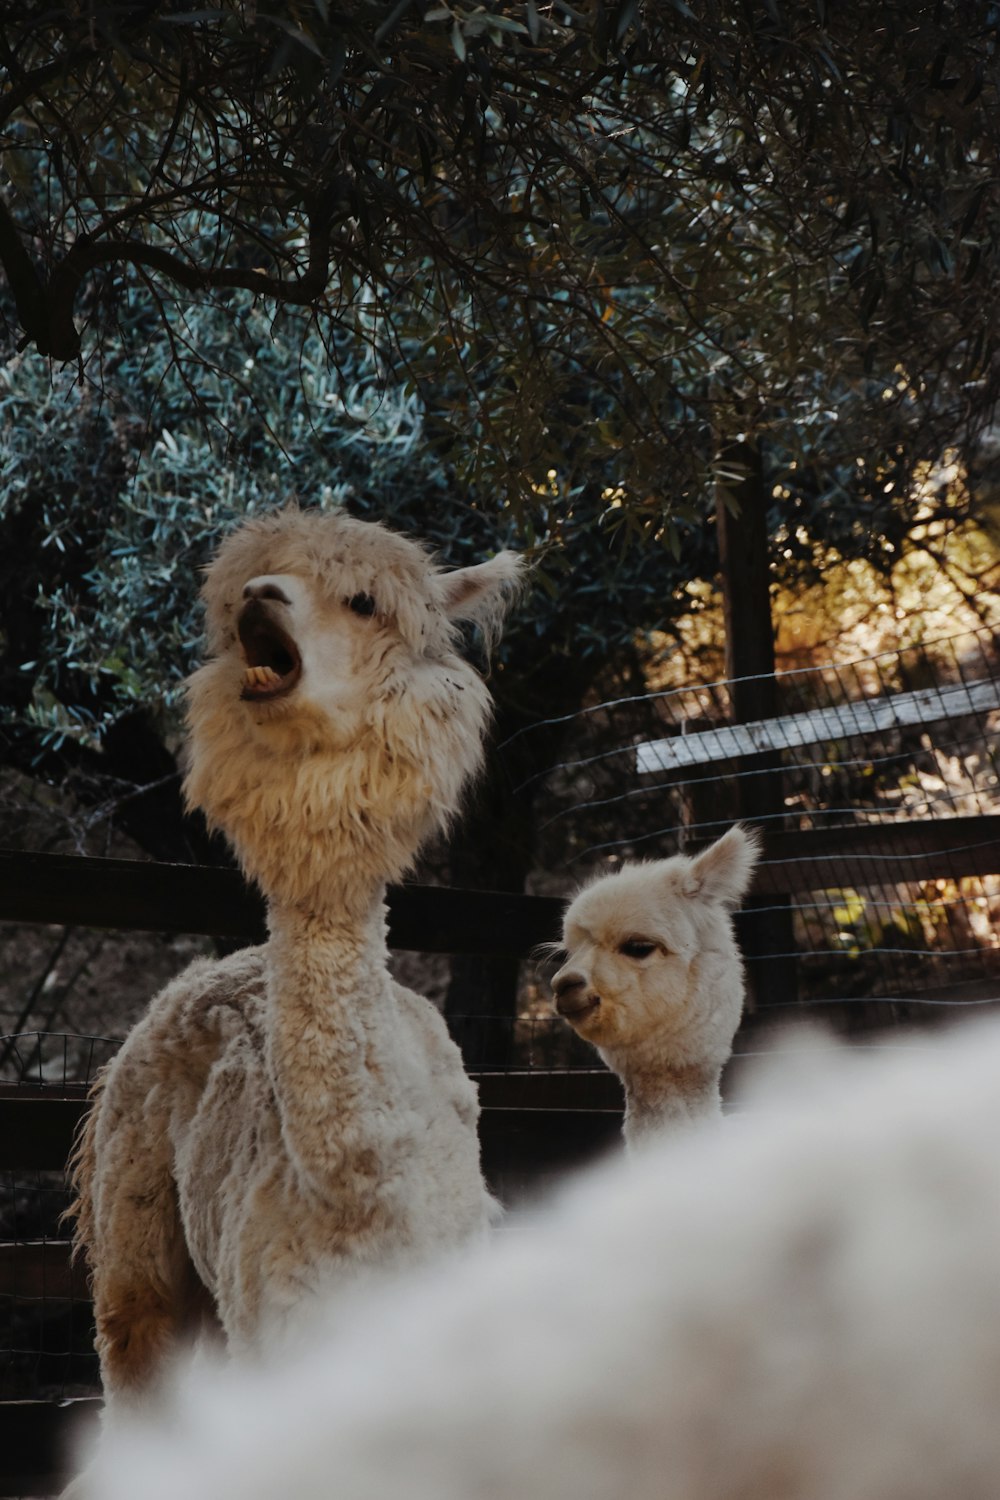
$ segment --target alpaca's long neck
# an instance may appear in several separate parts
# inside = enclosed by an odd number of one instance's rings
[[[394,1027],[395,1002],[386,963],[383,893],[380,887],[369,902],[357,901],[357,891],[317,906],[270,904],[267,956],[267,1059],[286,1151],[305,1184],[320,1193],[333,1182],[347,1213],[351,1184],[357,1189],[360,1212],[370,1184],[372,1122],[381,1116],[372,1101],[380,1086],[378,1057]]]
[[[645,1053],[630,1049],[604,1052],[608,1064],[621,1078],[625,1093],[626,1106],[623,1133],[627,1144],[631,1145],[646,1136],[662,1130],[689,1127],[707,1119],[721,1118],[720,1067],[695,1063],[682,1066],[673,1065],[653,1050]]]

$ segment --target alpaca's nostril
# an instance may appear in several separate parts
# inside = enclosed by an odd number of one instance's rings
[[[290,600],[277,583],[266,579],[252,579],[244,586],[243,593],[244,600],[269,600],[287,605],[290,604]]]

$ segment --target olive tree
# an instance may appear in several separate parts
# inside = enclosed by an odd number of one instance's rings
[[[271,306],[307,307],[332,348],[339,331],[361,332],[422,395],[436,440],[460,475],[530,509],[533,486],[553,467],[576,483],[596,469],[625,495],[622,522],[677,546],[676,517],[694,514],[724,447],[741,431],[788,448],[836,389],[862,390],[869,410],[847,441],[879,444],[891,409],[914,408],[926,441],[979,414],[995,395],[997,76],[991,7],[963,0],[927,7],[794,0],[758,6],[625,1],[299,0],[262,10],[249,0],[190,9],[173,0],[140,7],[114,0],[26,6],[5,0],[2,16],[0,255],[15,302],[22,345],[69,362],[107,334],[132,289],[144,284],[162,309],[166,339],[179,301],[251,294]]]

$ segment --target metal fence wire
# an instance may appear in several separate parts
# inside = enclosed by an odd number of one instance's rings
[[[92,1393],[99,1385],[92,1312],[83,1271],[68,1267],[64,1230],[58,1220],[69,1200],[62,1173],[0,1172],[0,1239],[3,1253],[10,1259],[12,1275],[4,1281],[11,1288],[0,1293],[0,1399],[59,1399]]]
[[[98,1386],[98,1366],[94,1346],[94,1328],[85,1267],[69,1265],[67,1240],[70,1230],[60,1220],[71,1199],[63,1172],[0,1170],[0,1255],[6,1262],[0,1294],[0,1399],[62,1399],[94,1393]],[[63,1096],[68,1088],[80,1092],[91,1082],[98,1067],[112,1055],[118,1043],[110,1038],[31,1032],[0,1038],[0,1085],[32,1097]]]
[[[833,889],[796,891],[789,902],[749,901],[741,928],[771,917],[769,951],[745,953],[755,1012],[744,1031],[803,1007],[852,1035],[901,1022],[914,1023],[996,1003],[1000,990],[1000,878],[960,874],[965,841],[941,851],[941,824],[952,819],[1000,812],[997,740],[1000,712],[998,639],[985,628],[840,665],[809,667],[776,674],[776,715],[753,723],[737,723],[730,680],[592,704],[563,724],[563,756],[520,777],[517,790],[542,808],[539,863],[544,869],[571,869],[581,875],[614,868],[625,859],[663,857],[716,837],[751,805],[753,820],[768,831],[879,827],[879,855],[853,859],[849,883]],[[914,878],[914,855],[921,833],[934,823],[935,879]],[[503,749],[514,765],[530,764],[530,729]]]

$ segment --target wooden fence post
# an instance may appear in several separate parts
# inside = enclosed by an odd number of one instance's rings
[[[734,721],[742,723],[776,717],[779,712],[775,674],[774,634],[770,600],[768,501],[760,443],[745,440],[726,446],[721,457],[725,470],[741,477],[719,479],[716,488],[716,513],[725,628],[726,674],[729,680]],[[770,910],[745,914],[740,921],[740,940],[747,960],[751,999],[794,1001],[798,995],[791,897],[769,897]],[[748,762],[736,760],[738,813],[744,820],[759,823],[766,833],[777,832],[785,823],[780,751]]]

